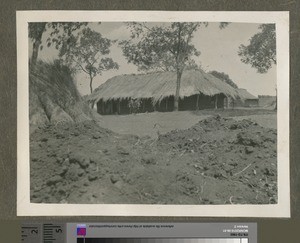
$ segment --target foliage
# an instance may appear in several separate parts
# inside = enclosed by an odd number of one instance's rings
[[[182,68],[190,62],[194,62],[189,58],[192,56],[199,56],[200,53],[191,42],[194,32],[199,28],[201,24],[207,25],[207,23],[173,23],[157,26],[150,27],[145,23],[132,22],[127,24],[131,31],[131,40],[125,40],[120,42],[123,52],[129,63],[136,64],[139,70],[171,71],[177,71],[178,68]]]
[[[240,45],[239,49],[238,54],[241,58],[241,61],[252,66],[252,67],[256,68],[259,73],[265,73],[271,68],[273,64],[276,64],[276,41],[275,24],[263,24],[259,26],[260,32],[251,37],[249,46]]]
[[[68,41],[69,39],[73,37],[73,33],[78,30],[83,26],[87,26],[87,22],[30,22],[28,25],[28,33],[29,37],[33,42],[33,46],[32,63],[35,64],[37,60],[38,54],[39,49],[43,49],[44,45],[42,43],[42,39],[43,33],[49,30],[49,37],[46,41],[47,48],[54,44],[55,48],[59,49],[64,41]]]
[[[28,33],[29,37],[32,41],[41,40],[42,36],[42,34],[46,31],[46,27],[47,23],[45,22],[40,22],[34,23],[36,22],[30,22],[28,25]]]
[[[59,56],[63,61],[64,63],[73,68],[73,70],[78,71],[78,70],[82,71],[88,75],[90,79],[90,89],[92,94],[92,84],[93,78],[97,75],[101,75],[103,71],[106,71],[112,69],[118,69],[119,65],[110,58],[105,56],[109,54],[112,43],[111,39],[104,38],[101,34],[87,27],[82,30],[76,36],[72,35],[73,36],[68,37],[68,41],[62,41],[61,47],[59,51]]]
[[[238,87],[229,76],[230,75],[223,73],[225,72],[220,72],[213,70],[215,71],[211,71],[208,73],[219,79],[225,82],[234,88],[237,89]]]

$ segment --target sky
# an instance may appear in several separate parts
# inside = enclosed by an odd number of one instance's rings
[[[201,63],[202,68],[207,72],[214,70],[228,74],[231,79],[237,84],[239,88],[244,88],[254,95],[275,95],[276,91],[276,66],[274,66],[265,74],[256,73],[258,72],[248,64],[242,63],[237,53],[238,47],[242,44],[246,45],[249,44],[249,39],[260,30],[258,28],[259,24],[243,23],[232,23],[224,29],[219,29],[219,23],[210,23],[207,27],[202,26],[195,33],[192,42],[201,53],[200,57],[194,58],[198,64]],[[117,44],[113,44],[111,48],[111,52],[108,56],[118,63],[120,67],[118,70],[111,70],[103,72],[101,76],[95,76],[93,83],[94,89],[109,79],[117,75],[138,73],[136,65],[128,64],[122,53],[121,49]],[[124,23],[118,22],[102,22],[101,24],[95,23],[90,23],[89,26],[96,31],[100,32],[102,36],[107,38],[121,40],[129,39],[130,32]],[[90,93],[89,84],[89,77],[84,73],[78,73],[75,77],[77,87],[82,96]],[[39,58],[46,61],[51,61],[58,58],[58,51],[52,47],[45,47],[39,53]],[[45,41],[49,32],[43,33],[43,41]],[[30,43],[29,51],[31,52],[32,48]],[[151,23],[154,25],[159,23]]]

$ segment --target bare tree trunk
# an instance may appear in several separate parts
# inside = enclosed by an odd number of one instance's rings
[[[93,78],[90,74],[90,91],[92,94],[93,90],[92,86]],[[91,103],[91,107],[93,110],[94,106],[94,102]]]
[[[93,78],[90,74],[90,91],[92,94],[93,90],[92,86]]]
[[[174,111],[178,111],[179,105],[179,99],[180,87],[181,81],[182,71],[177,70],[177,76],[176,87],[176,91],[174,99]]]
[[[36,40],[33,44],[33,50],[31,59],[31,63],[33,66],[36,65],[38,55],[40,44],[41,46],[41,42],[40,40]]]
[[[276,94],[275,101],[275,105],[274,110],[277,111],[277,87],[276,90]]]

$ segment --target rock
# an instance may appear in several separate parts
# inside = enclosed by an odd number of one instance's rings
[[[43,142],[47,142],[48,140],[48,138],[43,138],[39,141]]]
[[[97,165],[93,163],[94,164],[92,164],[87,168],[85,169],[86,173],[91,173],[98,172],[98,170],[99,170]]]
[[[78,162],[80,166],[84,169],[88,167],[90,163],[90,160],[86,158],[87,159],[84,159]]]
[[[82,154],[78,153],[73,153],[72,155],[71,153],[69,160],[70,158],[70,163],[77,163],[81,166],[80,167],[84,169],[88,167],[90,163],[90,159],[83,156]]]
[[[267,168],[265,168],[263,172],[264,175],[269,176],[274,176],[275,175],[274,172]]]
[[[34,192],[38,192],[43,188],[40,186],[35,186],[33,189]]]
[[[150,155],[146,155],[142,157],[141,162],[144,164],[150,164],[155,165],[156,163],[156,162],[154,157]]]
[[[57,134],[56,137],[58,139],[65,138],[65,135],[61,134]]]
[[[260,136],[257,135],[249,132],[241,132],[237,134],[236,140],[236,144],[239,144],[247,146],[260,146],[262,144],[262,140],[261,140]]]
[[[101,134],[99,132],[95,132],[97,133],[93,134],[92,138],[94,139],[98,139],[101,138]]]
[[[109,154],[110,154],[108,150],[107,149],[103,149],[103,153],[108,155]]]
[[[213,176],[215,178],[222,178],[223,177],[222,173],[214,173]]]
[[[60,176],[64,176],[68,170],[68,167],[66,166],[62,166],[59,171],[58,173]]]
[[[120,177],[116,175],[111,175],[110,179],[113,184],[114,184],[121,179],[120,178]]]
[[[223,164],[223,169],[227,172],[229,173],[231,171],[235,168],[234,166],[225,164],[224,166]]]
[[[62,164],[64,161],[64,159],[60,157],[57,157],[56,160],[57,163]]]
[[[99,176],[95,173],[93,174],[89,174],[88,179],[89,181],[93,181],[97,179],[98,177]]]
[[[90,182],[88,181],[86,181],[86,183],[85,181],[83,185],[87,187],[88,186],[90,186]]]
[[[42,193],[45,195],[49,194],[51,192],[51,188],[50,187],[46,187],[42,189]]]
[[[229,127],[229,129],[234,130],[238,128],[237,124],[231,124]]]
[[[62,181],[62,177],[58,175],[54,176],[47,181],[47,185],[49,186],[54,185],[57,183]]]
[[[252,147],[246,146],[245,149],[246,154],[249,154],[254,152],[254,148]]]
[[[209,170],[209,167],[208,166],[204,166],[203,169],[205,171]]]
[[[65,196],[67,194],[65,189],[63,188],[62,188],[58,190],[58,193],[63,196]]]
[[[79,179],[78,176],[78,172],[80,168],[78,164],[71,164],[68,169],[67,173],[65,175],[65,179],[73,181],[77,181]]]
[[[122,181],[118,181],[113,185],[120,190],[122,189],[123,185]]]
[[[64,164],[68,166],[70,163],[69,157],[68,159],[67,157],[64,161]]]
[[[87,190],[86,188],[80,188],[79,191],[80,193],[84,193],[88,191]]]
[[[127,151],[122,147],[117,147],[118,153],[118,154],[125,155],[129,155],[129,152]]]
[[[84,170],[80,168],[77,173],[77,174],[80,178],[85,172]]]
[[[42,203],[42,198],[35,198],[33,201],[33,203]]]

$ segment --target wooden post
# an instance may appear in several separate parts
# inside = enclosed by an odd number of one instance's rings
[[[167,105],[168,101],[168,98],[166,98],[166,111],[168,111],[168,103]]]
[[[121,114],[121,110],[120,103],[121,102],[119,98],[118,101],[118,114]]]
[[[196,103],[196,110],[199,110],[199,98],[200,94],[197,94]]]
[[[143,104],[143,111],[141,112],[145,112],[145,103],[147,99],[141,99],[141,100]]]

